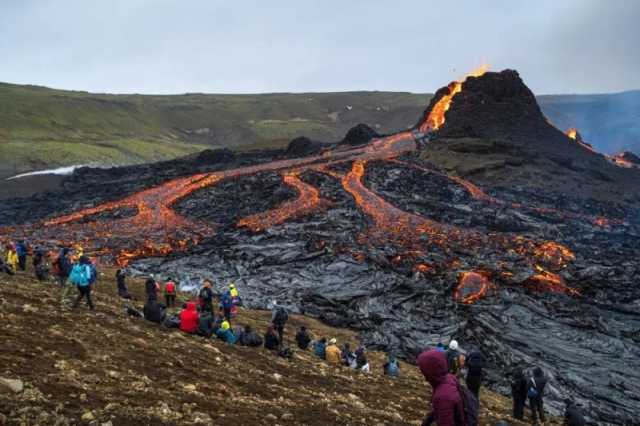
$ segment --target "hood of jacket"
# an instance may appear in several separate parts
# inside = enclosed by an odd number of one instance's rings
[[[196,312],[196,306],[194,302],[188,302],[186,305],[186,309],[187,311]]]
[[[441,383],[445,381],[448,373],[448,366],[446,356],[443,352],[436,350],[429,350],[421,353],[417,359],[417,363],[421,371],[425,378],[434,388]]]

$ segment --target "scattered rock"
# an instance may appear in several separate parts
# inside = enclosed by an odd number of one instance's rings
[[[0,384],[15,393],[19,393],[23,391],[24,389],[24,385],[22,381],[18,379],[0,378]]]

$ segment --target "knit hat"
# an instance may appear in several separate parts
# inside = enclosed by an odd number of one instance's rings
[[[452,340],[449,344],[449,349],[454,350],[458,350],[459,348],[458,342],[456,340]]]
[[[337,342],[336,338],[331,338],[329,341],[330,344],[336,344]]]

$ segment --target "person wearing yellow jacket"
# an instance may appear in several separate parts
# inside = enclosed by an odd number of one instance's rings
[[[6,250],[5,263],[13,269],[11,270],[15,273],[17,270],[18,261],[18,257],[15,248],[12,244],[7,244],[6,246]]]
[[[331,338],[329,344],[325,350],[325,358],[328,363],[339,366],[341,363],[341,352],[337,345],[337,342],[335,338]]]

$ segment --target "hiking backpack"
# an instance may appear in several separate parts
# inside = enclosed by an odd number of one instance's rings
[[[61,272],[60,261],[60,257],[58,257],[53,261],[52,265],[52,269],[54,274],[56,275],[60,275],[62,271]]]
[[[471,391],[466,387],[457,382],[457,388],[462,402],[464,414],[464,426],[478,426],[479,410],[479,401]]]
[[[88,284],[92,284],[96,282],[97,278],[97,270],[94,264],[92,263],[88,265],[89,271]]]
[[[527,393],[528,398],[534,398],[538,397],[539,393],[537,389],[537,385],[534,378],[531,378]]]
[[[484,369],[484,360],[482,355],[478,352],[472,352],[469,356],[466,361],[466,365],[469,370],[472,371],[478,371],[482,370],[483,367]]]
[[[86,265],[77,264],[74,265],[70,274],[69,278],[72,284],[79,286],[85,286],[89,284],[89,279],[90,273],[88,273]]]

